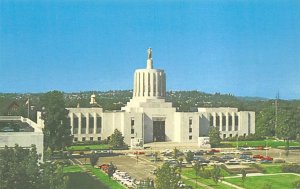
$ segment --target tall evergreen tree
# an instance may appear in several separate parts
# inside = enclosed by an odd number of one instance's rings
[[[64,98],[63,93],[58,91],[51,91],[41,96],[41,104],[43,111],[42,117],[44,120],[45,126],[43,130],[44,134],[44,148],[47,149],[48,147],[52,150],[61,150],[72,143],[71,128],[68,117],[68,110],[66,110]]]
[[[177,184],[180,179],[180,176],[175,167],[169,167],[171,166],[167,163],[165,163],[160,167],[159,167],[156,174],[155,183],[155,188],[158,189],[173,189],[178,188]]]
[[[117,129],[115,129],[113,134],[110,137],[109,143],[112,147],[116,148],[123,147],[125,145],[124,141],[124,137],[123,137],[121,132]]]

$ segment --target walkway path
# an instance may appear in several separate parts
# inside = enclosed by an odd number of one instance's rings
[[[200,186],[207,189],[214,189],[214,188],[202,183],[198,181],[197,182],[194,180],[188,177],[181,175],[181,177],[190,181],[196,184],[196,183]]]
[[[271,174],[255,173],[249,173],[248,172],[247,177],[258,176],[267,176],[282,175],[291,175],[300,176],[300,174],[294,173],[275,173]],[[241,177],[241,174],[236,175],[238,176],[233,176],[225,177],[225,179],[230,178],[237,178]]]

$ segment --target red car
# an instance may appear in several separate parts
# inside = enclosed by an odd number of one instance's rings
[[[216,149],[211,149],[210,152],[217,153],[219,153],[221,151]]]
[[[252,158],[255,158],[262,159],[264,156],[257,154],[255,156],[254,154]]]
[[[136,151],[135,150],[134,155],[144,155],[146,153],[143,151]]]
[[[109,165],[107,164],[103,164],[97,167],[99,168],[105,172],[107,172],[109,167]]]
[[[266,156],[259,159],[264,160],[273,161],[273,158],[269,156]]]

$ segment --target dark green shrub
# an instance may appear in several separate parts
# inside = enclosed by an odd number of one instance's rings
[[[282,172],[287,172],[296,173],[300,173],[300,165],[296,164],[285,164],[280,168],[282,168]]]

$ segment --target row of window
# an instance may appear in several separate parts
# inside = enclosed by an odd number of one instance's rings
[[[232,130],[236,131],[238,130],[239,120],[238,116],[233,116],[229,115],[231,116],[228,116],[228,131],[232,131]],[[214,121],[214,117],[212,116],[210,116],[209,123],[210,121],[210,125],[211,127],[215,126],[219,131],[221,125],[220,122],[220,117],[218,114],[215,118],[215,124]],[[226,131],[226,121],[227,117],[226,116],[222,116],[222,131]],[[235,121],[233,126],[233,117],[234,117]]]
[[[97,137],[97,138],[95,137],[95,138],[94,137],[89,137],[89,141],[94,141],[94,139],[97,139],[97,141],[101,141],[101,137]],[[86,137],[83,137],[81,138],[81,141],[86,141],[87,139]],[[75,142],[78,141],[79,138],[78,137],[74,137],[74,140]],[[96,140],[95,141],[96,141]]]
[[[81,120],[81,134],[93,134],[94,132],[94,117],[90,117],[89,120],[89,127],[88,131],[86,130],[87,124],[86,126],[87,122],[86,117],[82,117]],[[78,134],[79,132],[79,121],[78,117],[74,117],[73,120],[73,134]],[[97,134],[101,133],[102,129],[102,119],[101,117],[97,117],[96,120],[96,132]]]

